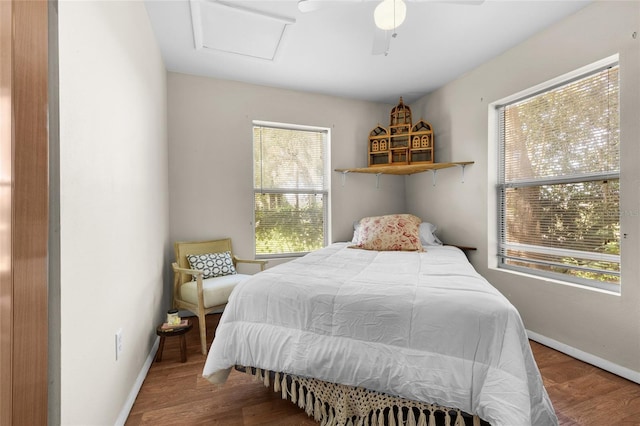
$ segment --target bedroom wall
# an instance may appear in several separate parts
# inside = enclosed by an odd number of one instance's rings
[[[640,40],[631,36],[640,30],[640,2],[596,2],[420,100],[411,106],[435,127],[437,162],[474,160],[475,164],[466,168],[465,182],[461,184],[459,171],[443,171],[438,174],[437,186],[433,187],[429,174],[416,175],[407,181],[408,210],[438,224],[443,241],[479,247],[470,257],[477,270],[513,302],[521,313],[527,329],[539,335],[545,343],[558,347],[634,380],[640,381],[640,271],[640,229],[638,215],[640,208],[640,172],[637,166],[640,155],[638,116],[640,112]],[[621,212],[621,228],[629,237],[622,241],[622,294],[614,295],[491,269],[488,265],[495,264],[495,141],[488,137],[488,104],[616,53],[620,53],[621,97]]]
[[[326,127],[331,129],[331,168],[365,167],[367,163],[367,135],[378,122],[387,122],[389,107],[373,103],[175,73],[168,73],[168,89],[170,211],[171,240],[195,240],[230,236],[233,240],[234,251],[239,257],[254,258],[253,230],[252,121],[257,120]],[[341,173],[331,171],[331,223],[333,232],[330,241],[344,241],[351,238],[353,221],[364,216],[401,212],[405,210],[404,179],[397,176],[382,176],[377,189],[375,175],[348,174],[343,185]],[[168,257],[173,258],[174,254],[170,250]],[[271,261],[270,267],[278,262]]]
[[[61,353],[60,423],[66,425],[111,425],[125,422],[121,415],[156,340],[155,327],[161,320],[168,304],[163,282],[166,265],[164,254],[168,246],[168,170],[166,124],[166,73],[143,2],[102,1],[94,2],[59,1],[60,202],[61,300]],[[115,359],[115,331],[120,328],[123,334],[123,351],[119,359]]]

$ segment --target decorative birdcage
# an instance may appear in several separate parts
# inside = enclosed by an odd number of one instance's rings
[[[433,130],[430,124],[421,120],[414,126],[412,122],[412,113],[410,107],[405,105],[401,96],[399,102],[390,112],[390,124],[388,129],[378,125],[369,132],[368,151],[368,163],[369,167],[379,166],[411,164],[430,163],[434,162]]]

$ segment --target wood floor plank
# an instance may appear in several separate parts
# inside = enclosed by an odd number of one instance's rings
[[[629,388],[625,386],[603,395],[599,395],[597,399],[591,399],[564,409],[571,417],[581,424],[605,425],[610,424],[618,424],[625,418],[635,418],[636,425],[640,424],[640,391]],[[615,422],[611,422],[612,418],[619,419]]]
[[[585,402],[591,403],[594,393],[601,398],[619,389],[620,385],[617,381],[611,380],[606,376],[602,375],[599,371],[595,371],[580,377],[547,387],[548,392],[552,397],[557,395],[558,402],[554,406],[555,409],[570,409],[578,404]]]
[[[161,362],[154,362],[131,410],[126,426],[166,426],[178,424],[184,426],[209,425],[234,426],[317,426],[316,422],[294,404],[269,389],[249,375],[233,370],[223,386],[213,385],[201,376],[206,357],[200,353],[198,323],[194,320],[194,328],[187,335],[187,362],[180,363],[179,339],[167,338]],[[561,426],[640,426],[640,385],[594,367],[537,343],[531,342],[532,350]],[[219,315],[208,315],[207,320],[207,332],[208,342],[212,342]]]

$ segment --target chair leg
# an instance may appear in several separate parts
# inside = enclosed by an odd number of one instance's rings
[[[184,334],[182,334],[178,337],[180,337],[180,352],[181,362],[184,363],[187,361],[186,339]]]
[[[198,317],[199,319],[199,325],[201,344],[202,355],[207,355],[206,329],[206,318],[204,314]]]

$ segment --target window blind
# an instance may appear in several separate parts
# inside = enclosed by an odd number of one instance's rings
[[[499,206],[499,255],[501,266],[516,269],[524,269],[528,272],[608,288],[619,285],[620,265],[619,183],[620,165],[619,110],[619,85],[618,66],[616,64],[503,106],[498,107],[500,153],[498,194]]]
[[[264,190],[272,190],[277,189],[286,190],[323,191],[327,186],[327,180],[325,163],[326,137],[327,131],[312,131],[283,128],[259,126],[254,126],[254,153],[254,187]]]
[[[328,192],[328,166],[327,161],[328,139],[328,131],[324,129],[309,129],[298,126],[283,126],[253,125],[254,149],[254,213],[256,252],[256,257],[264,257],[303,254],[326,245],[326,223]]]

